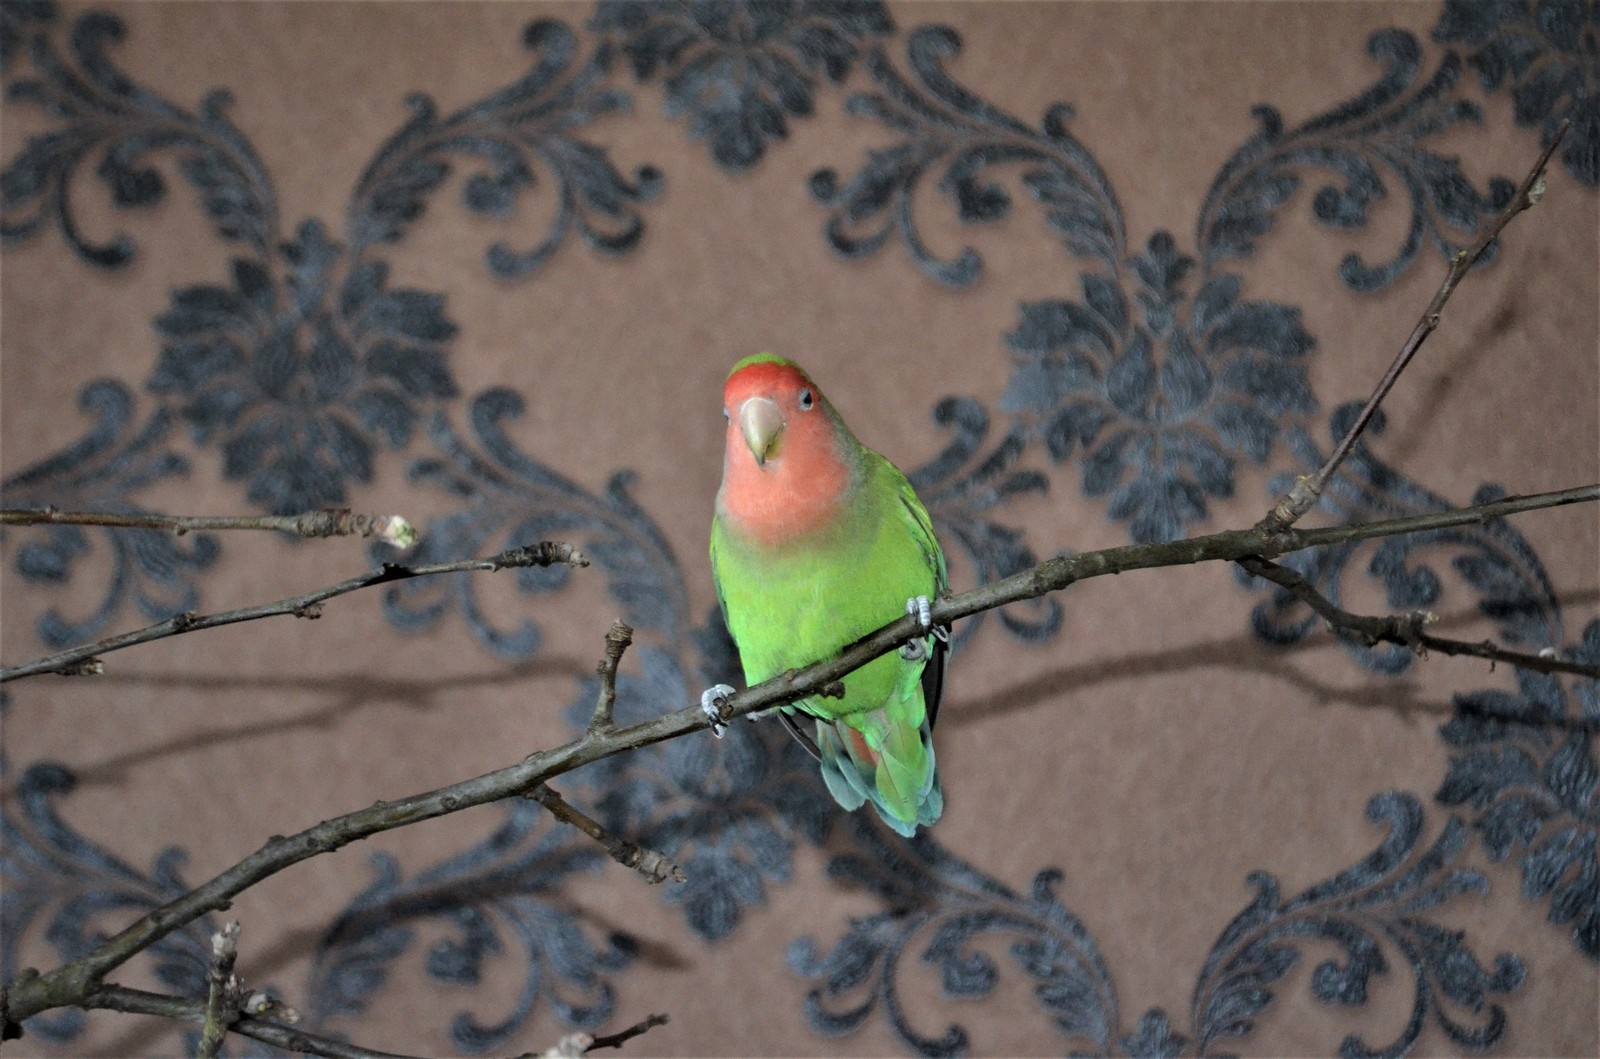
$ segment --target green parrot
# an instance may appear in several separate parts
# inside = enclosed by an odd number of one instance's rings
[[[737,363],[724,384],[724,414],[727,424],[723,477],[711,530],[710,553],[719,602],[749,685],[828,657],[907,611],[918,616],[929,635],[875,660],[844,678],[844,698],[811,697],[781,709],[783,722],[819,760],[825,783],[838,804],[853,811],[869,800],[887,825],[906,837],[939,819],[944,805],[931,737],[944,677],[948,631],[931,626],[929,600],[947,587],[947,567],[926,510],[904,475],[885,458],[860,443],[806,373],[790,360],[760,353]],[[714,722],[721,722],[718,707],[734,689],[722,684],[706,691],[701,703]],[[795,710],[816,719],[814,745],[792,717]]]

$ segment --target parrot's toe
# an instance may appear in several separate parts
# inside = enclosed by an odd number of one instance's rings
[[[930,599],[926,596],[917,596],[907,600],[905,608],[907,613],[916,617],[925,631],[932,626]],[[928,654],[928,645],[923,639],[917,639],[907,643],[900,648],[900,657],[913,662],[923,660]]]
[[[713,734],[720,740],[727,728],[723,712],[736,689],[725,684],[717,684],[705,690],[701,697],[701,708],[711,722]]]

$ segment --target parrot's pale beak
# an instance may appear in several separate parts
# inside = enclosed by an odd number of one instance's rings
[[[763,397],[753,397],[746,400],[740,407],[738,415],[741,432],[758,465],[764,467],[766,460],[775,446],[785,424],[781,410],[773,400]]]

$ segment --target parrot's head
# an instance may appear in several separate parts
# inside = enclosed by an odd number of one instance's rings
[[[724,387],[724,417],[728,425],[728,443],[730,455],[743,448],[758,468],[766,469],[768,461],[779,461],[791,447],[804,455],[806,450],[832,446],[836,432],[819,390],[802,368],[793,362],[768,354],[759,354],[740,361],[729,374]]]
[[[771,354],[758,354],[739,361],[725,380],[723,414],[727,423],[723,486],[718,500],[723,511],[757,535],[775,539],[803,529],[815,519],[833,513],[851,477],[852,436],[809,376],[797,364]]]

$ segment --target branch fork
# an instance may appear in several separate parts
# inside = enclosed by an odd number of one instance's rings
[[[1509,203],[1471,246],[1455,253],[1448,272],[1411,334],[1346,433],[1325,462],[1314,474],[1297,478],[1292,487],[1256,526],[1267,533],[1288,528],[1317,504],[1327,483],[1348,455],[1396,381],[1432,332],[1439,326],[1444,308],[1460,281],[1515,217],[1539,202],[1545,191],[1544,174],[1547,164],[1570,127],[1570,119],[1563,119],[1534,165],[1518,187]]]
[[[523,795],[539,803],[558,819],[575,827],[599,843],[613,859],[624,866],[637,871],[650,884],[658,884],[669,879],[681,883],[687,880],[680,867],[661,853],[612,834],[601,824],[569,803],[542,780]],[[623,621],[616,620],[606,635],[603,657],[597,665],[600,685],[592,718],[582,741],[586,742],[610,736],[616,731],[613,716],[616,694],[617,671],[623,655],[632,642],[633,629]]]
[[[578,567],[588,567],[589,561],[575,546],[564,542],[546,541],[516,548],[485,558],[430,564],[385,563],[367,573],[304,594],[269,603],[205,615],[188,610],[165,621],[74,648],[24,664],[0,667],[0,683],[44,673],[75,672],[79,674],[101,671],[85,669],[83,664],[109,652],[189,632],[273,616],[292,616],[311,619],[321,616],[321,604],[332,598],[375,585],[388,584],[417,577],[466,572],[491,572],[505,569],[563,564]]]
[[[300,1015],[265,992],[248,990],[234,970],[241,927],[237,921],[231,921],[213,935],[207,979],[208,991],[203,1013],[201,1036],[196,1055],[197,1059],[217,1059],[225,1035],[245,1016],[257,1018],[272,1015],[287,1023],[298,1022]]]
[[[604,654],[596,669],[601,681],[594,710],[587,730],[592,734],[600,734],[614,730],[613,713],[615,704],[617,671],[622,655],[632,643],[633,628],[620,620],[616,620],[605,637]]]

